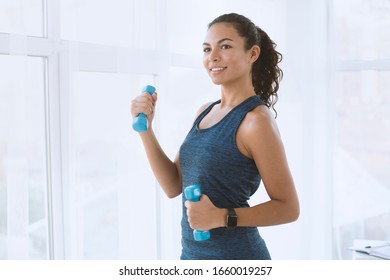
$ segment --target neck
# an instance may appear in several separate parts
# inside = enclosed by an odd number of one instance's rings
[[[251,96],[255,95],[255,91],[251,82],[249,83],[244,84],[226,85],[222,85],[221,88],[221,102],[220,104],[221,108],[233,108],[237,105]]]

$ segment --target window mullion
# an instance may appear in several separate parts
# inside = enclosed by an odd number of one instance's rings
[[[47,51],[46,76],[46,139],[48,183],[47,204],[49,224],[48,229],[49,233],[48,250],[50,259],[65,259],[64,227],[63,210],[62,180],[61,159],[61,137],[60,114],[59,60],[60,42],[60,0],[53,0],[49,1],[45,0],[42,8],[45,9],[44,29],[44,34],[49,37],[46,39],[40,39],[45,41],[48,46]]]

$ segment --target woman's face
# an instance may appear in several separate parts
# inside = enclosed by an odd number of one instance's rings
[[[251,79],[250,73],[253,61],[253,48],[247,51],[244,49],[245,43],[244,38],[239,35],[233,25],[224,23],[216,23],[208,29],[203,46],[204,55],[203,58],[203,63],[205,68],[213,82],[218,85],[227,85],[247,79]]]

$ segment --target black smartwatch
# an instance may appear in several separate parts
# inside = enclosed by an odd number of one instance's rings
[[[226,228],[229,229],[233,229],[237,227],[237,222],[238,218],[236,213],[234,209],[232,208],[228,208],[228,213],[226,217]]]

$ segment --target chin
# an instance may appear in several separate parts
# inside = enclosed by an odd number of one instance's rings
[[[221,85],[223,82],[222,81],[218,79],[214,79],[210,77],[212,82],[216,85]]]

